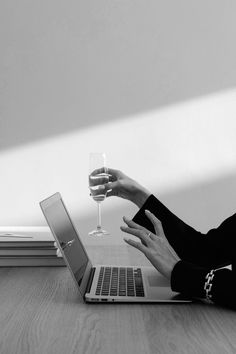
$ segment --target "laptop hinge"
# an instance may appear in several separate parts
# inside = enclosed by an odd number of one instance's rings
[[[92,267],[90,273],[89,278],[86,289],[86,293],[90,293],[91,288],[93,279],[94,277],[95,272],[96,268],[94,267]]]

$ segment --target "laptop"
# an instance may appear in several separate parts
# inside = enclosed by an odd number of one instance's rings
[[[69,270],[81,297],[86,302],[132,302],[136,303],[159,302],[192,302],[188,299],[179,294],[172,291],[168,280],[164,277],[153,267],[124,266],[100,265],[93,265],[90,260],[83,244],[67,210],[60,193],[56,193],[40,202],[40,206],[53,235]]]

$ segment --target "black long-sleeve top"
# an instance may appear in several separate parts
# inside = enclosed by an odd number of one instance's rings
[[[212,301],[219,304],[236,308],[236,214],[226,219],[219,227],[212,229],[205,234],[195,230],[177,217],[152,194],[132,220],[155,233],[155,231],[152,224],[145,214],[146,209],[151,211],[162,223],[164,232],[170,244],[179,256],[181,260],[175,265],[171,275],[171,286],[172,290],[185,294],[194,298],[205,298],[205,294],[204,285],[206,281],[205,277],[212,269],[216,270],[212,283],[212,287],[211,291],[212,297]],[[228,265],[232,265],[232,270],[228,269],[217,269]]]

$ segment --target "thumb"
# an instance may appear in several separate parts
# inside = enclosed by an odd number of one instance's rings
[[[107,197],[114,196],[118,196],[117,187],[117,182],[110,182],[104,185],[107,192]]]

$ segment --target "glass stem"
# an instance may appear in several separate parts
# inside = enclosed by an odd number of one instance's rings
[[[101,230],[102,226],[101,228],[101,203],[100,202],[96,203],[98,204],[98,222],[97,229],[100,230]]]

